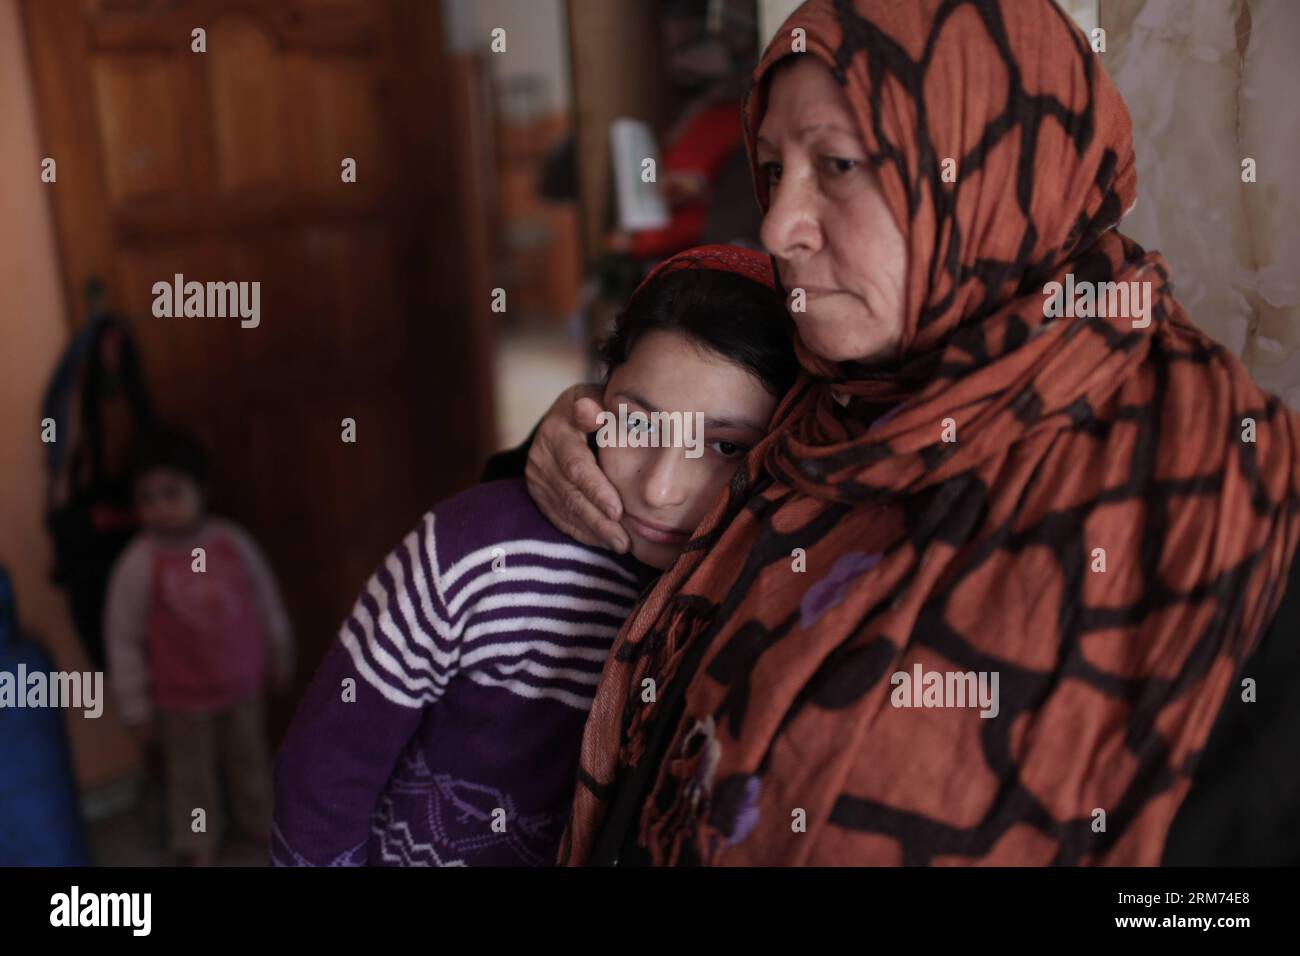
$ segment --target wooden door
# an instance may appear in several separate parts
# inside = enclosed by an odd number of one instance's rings
[[[482,211],[487,185],[481,68],[443,53],[438,3],[410,0],[28,0],[23,7],[45,155],[56,160],[57,180],[49,185],[72,324],[84,321],[83,286],[91,276],[104,280],[111,305],[130,318],[141,344],[146,373],[163,417],[198,433],[214,459],[214,508],[249,527],[275,566],[299,637],[299,686],[309,677],[371,569],[433,502],[473,482],[492,443],[489,293]],[[155,317],[155,282],[260,282],[260,324],[246,329],[237,318]],[[282,729],[290,706],[273,708],[272,726]],[[343,182],[344,160],[356,160],[356,182]],[[343,419],[355,421],[355,443],[343,442]],[[195,29],[205,30],[206,53],[193,51]]]

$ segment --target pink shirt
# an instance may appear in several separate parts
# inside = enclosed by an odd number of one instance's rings
[[[251,537],[238,526],[221,519],[210,519],[187,541],[168,542],[143,533],[133,540],[115,565],[109,588],[106,623],[111,682],[127,723],[147,720],[153,712],[210,713],[222,710],[263,691],[271,667],[287,676],[291,667],[292,641],[287,619],[271,571]],[[204,570],[196,570],[194,548],[203,548]]]

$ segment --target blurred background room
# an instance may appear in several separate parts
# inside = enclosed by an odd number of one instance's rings
[[[757,56],[797,1],[760,0],[0,0],[0,563],[12,580],[13,633],[6,639],[0,599],[0,650],[71,672],[104,667],[97,625],[106,566],[134,531],[124,469],[147,422],[157,418],[194,432],[211,458],[211,509],[246,527],[269,559],[297,640],[295,685],[270,701],[266,727],[272,747],[369,572],[431,504],[476,482],[489,453],[520,443],[563,387],[597,375],[593,349],[620,303],[654,262],[696,243],[729,241],[758,247],[759,217],[741,140],[740,97]],[[1242,180],[1243,160],[1289,166],[1300,150],[1290,62],[1300,38],[1300,3],[1279,0],[1061,0],[1089,37],[1104,36],[1101,60],[1123,91],[1134,119],[1140,198],[1123,229],[1170,260],[1190,317],[1245,360],[1262,384],[1300,408],[1300,217],[1296,193]],[[70,861],[145,865],[165,862],[159,776],[124,727],[111,699],[98,720],[65,710],[40,760],[0,769],[0,864]],[[254,329],[231,317],[157,317],[153,284],[181,274],[187,282],[260,282],[260,322]],[[67,798],[67,820],[26,817],[22,798],[42,786]],[[53,538],[50,517],[79,506],[88,545]],[[0,712],[0,747],[24,734],[14,713]],[[643,183],[626,157],[655,159],[654,183]],[[262,853],[224,853],[222,863],[262,863]]]

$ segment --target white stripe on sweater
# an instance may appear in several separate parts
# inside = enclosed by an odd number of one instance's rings
[[[477,611],[484,612],[501,608],[523,607],[528,608],[561,608],[573,611],[587,611],[605,613],[621,618],[625,617],[630,609],[629,605],[584,598],[576,598],[566,594],[552,595],[533,592],[524,592],[489,596],[484,598],[474,606]]]
[[[620,626],[568,620],[543,616],[529,616],[496,619],[469,625],[463,632],[463,644],[469,645],[489,635],[508,632],[542,632],[574,637],[615,638],[620,630]],[[624,614],[631,610],[630,604]]]
[[[564,680],[580,684],[588,684],[594,687],[599,682],[600,671],[585,671],[569,668],[549,666],[529,659],[521,659],[508,663],[498,663],[487,666],[488,672],[495,675],[509,675],[523,672],[542,679],[546,682],[541,686],[552,686],[549,681]]]
[[[537,651],[560,660],[586,660],[602,665],[608,654],[608,649],[569,647],[542,640],[516,641],[498,644],[489,644],[464,654],[462,658],[462,668],[467,668],[484,660],[489,660],[495,657],[521,657],[529,651]]]
[[[605,557],[578,546],[525,539],[482,548],[454,563],[445,574],[439,568],[434,514],[428,514],[423,528],[411,531],[402,542],[410,576],[396,548],[383,564],[393,583],[391,595],[376,573],[367,581],[366,592],[378,605],[377,617],[359,599],[349,619],[363,633],[360,641],[346,622],[339,635],[359,674],[389,701],[404,707],[421,707],[440,698],[454,675],[475,663],[494,661],[486,666],[502,676],[471,672],[464,674],[482,685],[496,687],[530,699],[549,698],[585,710],[592,700],[562,687],[537,686],[506,676],[521,671],[540,677],[594,685],[599,681],[599,668],[588,672],[521,659],[530,650],[563,661],[603,664],[607,649],[570,647],[542,639],[490,643],[486,638],[492,634],[525,632],[614,639],[620,626],[532,614],[465,625],[478,613],[504,608],[536,609],[551,608],[567,611],[606,614],[621,620],[628,614],[638,594],[632,587],[574,570],[549,568],[530,564],[510,566],[468,581],[448,607],[444,591],[476,566],[491,562],[498,546],[511,558],[532,555],[581,562],[611,569],[635,585],[635,577]],[[474,597],[486,588],[500,580],[548,583],[593,589],[626,599],[615,602],[575,596],[567,590],[553,595],[531,591]],[[453,645],[445,650],[424,627],[419,611],[443,643]],[[462,656],[462,642],[479,641],[482,645]],[[419,597],[418,611],[411,598],[411,590]],[[433,578],[425,573],[425,558]]]
[[[362,631],[361,643],[369,659],[373,661],[375,669],[382,672],[380,679],[398,682],[409,691],[416,692],[428,689],[441,688],[447,681],[443,674],[428,667],[423,668],[428,677],[408,671],[379,638],[372,619],[355,616],[351,619]],[[351,629],[346,623],[340,633],[341,638],[345,633],[350,639],[357,640]],[[399,640],[397,646],[398,653],[406,653],[405,645]]]
[[[610,593],[634,602],[639,594],[633,589],[602,578],[570,570],[560,570],[534,565],[510,566],[508,557],[506,565],[500,569],[484,573],[469,581],[449,603],[448,612],[454,619],[467,600],[484,589],[501,582],[523,581],[553,584],[567,584]]]
[[[350,618],[365,635],[365,650],[384,675],[369,666],[357,668],[368,681],[388,697],[390,692],[409,701],[416,692],[421,700],[437,700],[449,681],[459,654],[459,646],[443,651],[421,626],[406,590],[407,579],[402,563],[394,552],[385,562],[385,568],[393,580],[394,601],[375,572],[367,582],[366,591],[375,600],[380,612],[377,620],[359,599]],[[457,636],[435,611],[430,601],[422,599],[428,619],[445,638],[454,642]],[[393,617],[395,609],[404,617],[412,641],[432,658],[432,662],[414,653]],[[355,662],[366,656],[346,622],[341,632]],[[411,555],[413,576],[416,581],[423,581],[424,573],[417,555]],[[376,630],[385,635],[406,666],[384,647],[377,637]],[[415,544],[416,532],[411,532],[403,542],[409,556]],[[431,520],[426,531],[429,541],[435,545]],[[401,684],[402,691],[391,686],[392,679]]]
[[[432,637],[423,628],[405,591],[400,567],[391,567],[387,568],[393,579],[397,599],[393,600],[376,574],[367,582],[366,592],[375,600],[380,613],[377,620],[360,600],[354,609],[353,618],[370,636],[376,628],[386,636],[409,669],[415,672],[442,673],[456,658],[455,638],[443,622],[435,616],[429,619],[453,646],[449,651],[439,647]],[[410,635],[409,642],[398,626],[396,615],[400,615]],[[415,653],[412,644],[426,652],[433,662],[431,667],[428,658]]]
[[[359,643],[353,634],[345,628],[339,635],[339,640],[347,650],[358,673],[387,700],[396,705],[412,708],[421,708],[427,703],[435,701],[441,694],[440,690],[433,693],[422,693],[417,697],[397,689],[379,675],[371,668]]]
[[[594,695],[579,695],[563,689],[546,687],[540,688],[515,680],[496,679],[480,671],[467,671],[463,676],[483,686],[504,688],[519,696],[531,699],[554,699],[584,712],[589,711]]]
[[[393,620],[394,603],[376,572],[367,582],[366,591],[377,603],[381,614],[377,621],[362,601],[358,601],[350,617],[365,634],[366,648],[379,667],[409,691],[433,687],[432,693],[425,691],[420,694],[420,700],[435,700],[444,691],[459,654],[456,644],[459,628],[453,628],[434,607],[433,596],[443,605],[434,580],[435,595],[431,596],[419,551],[420,535],[418,529],[408,534],[399,547],[405,549],[412,572],[409,582],[419,595],[423,612],[439,636],[453,647],[445,651],[422,627],[407,591],[408,581],[403,564],[395,552],[385,560],[385,568],[393,579],[397,611],[401,613],[415,645],[425,650],[434,663],[432,667],[426,659],[414,653]],[[426,547],[433,549],[430,567],[436,568],[436,541],[433,516],[429,515],[424,527]],[[368,681],[387,696],[391,686],[388,680],[367,666],[362,672]],[[376,627],[390,642],[405,663],[405,668],[377,640]],[[361,650],[346,623],[342,630],[346,635],[355,660]],[[400,697],[409,700],[411,695],[399,690],[391,690]]]
[[[608,558],[584,547],[572,544],[555,543],[532,539],[522,539],[508,542],[502,542],[475,550],[454,563],[448,570],[439,575],[441,589],[445,593],[469,570],[476,565],[491,562],[498,547],[505,552],[508,564],[510,556],[535,555],[549,558],[574,561],[605,568],[614,572],[635,586],[637,582],[636,576]]]
[[[428,563],[435,578],[431,583],[425,575],[424,564],[421,560],[421,547],[417,540],[411,540],[407,546],[410,563],[414,572],[413,581],[420,598],[421,607],[439,636],[446,640],[454,640],[456,635],[453,631],[451,620],[444,620],[439,610],[447,608],[437,577],[436,536],[433,516],[429,515],[426,527],[425,540],[422,546],[428,558]],[[416,533],[412,532],[408,539],[417,539]],[[433,598],[430,594],[430,582],[433,586]],[[437,608],[432,603],[436,596]],[[449,614],[449,618],[455,617]]]

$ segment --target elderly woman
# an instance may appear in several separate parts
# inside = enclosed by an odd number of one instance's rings
[[[803,374],[778,409],[773,430],[625,625],[606,664],[583,742],[575,801],[561,863],[766,864],[1296,862],[1295,712],[1281,667],[1295,668],[1297,635],[1280,629],[1300,593],[1289,581],[1298,540],[1300,418],[1258,387],[1238,360],[1194,326],[1172,296],[1168,264],[1115,229],[1137,197],[1129,113],[1079,30],[1048,0],[967,3],[809,0],[780,29],[757,69],[743,115],[763,227],[796,330]],[[554,522],[571,533],[625,547],[630,533],[585,444],[591,394],[577,388],[559,399],[533,439],[527,468],[532,493]],[[952,700],[953,675],[976,677],[993,700]]]

